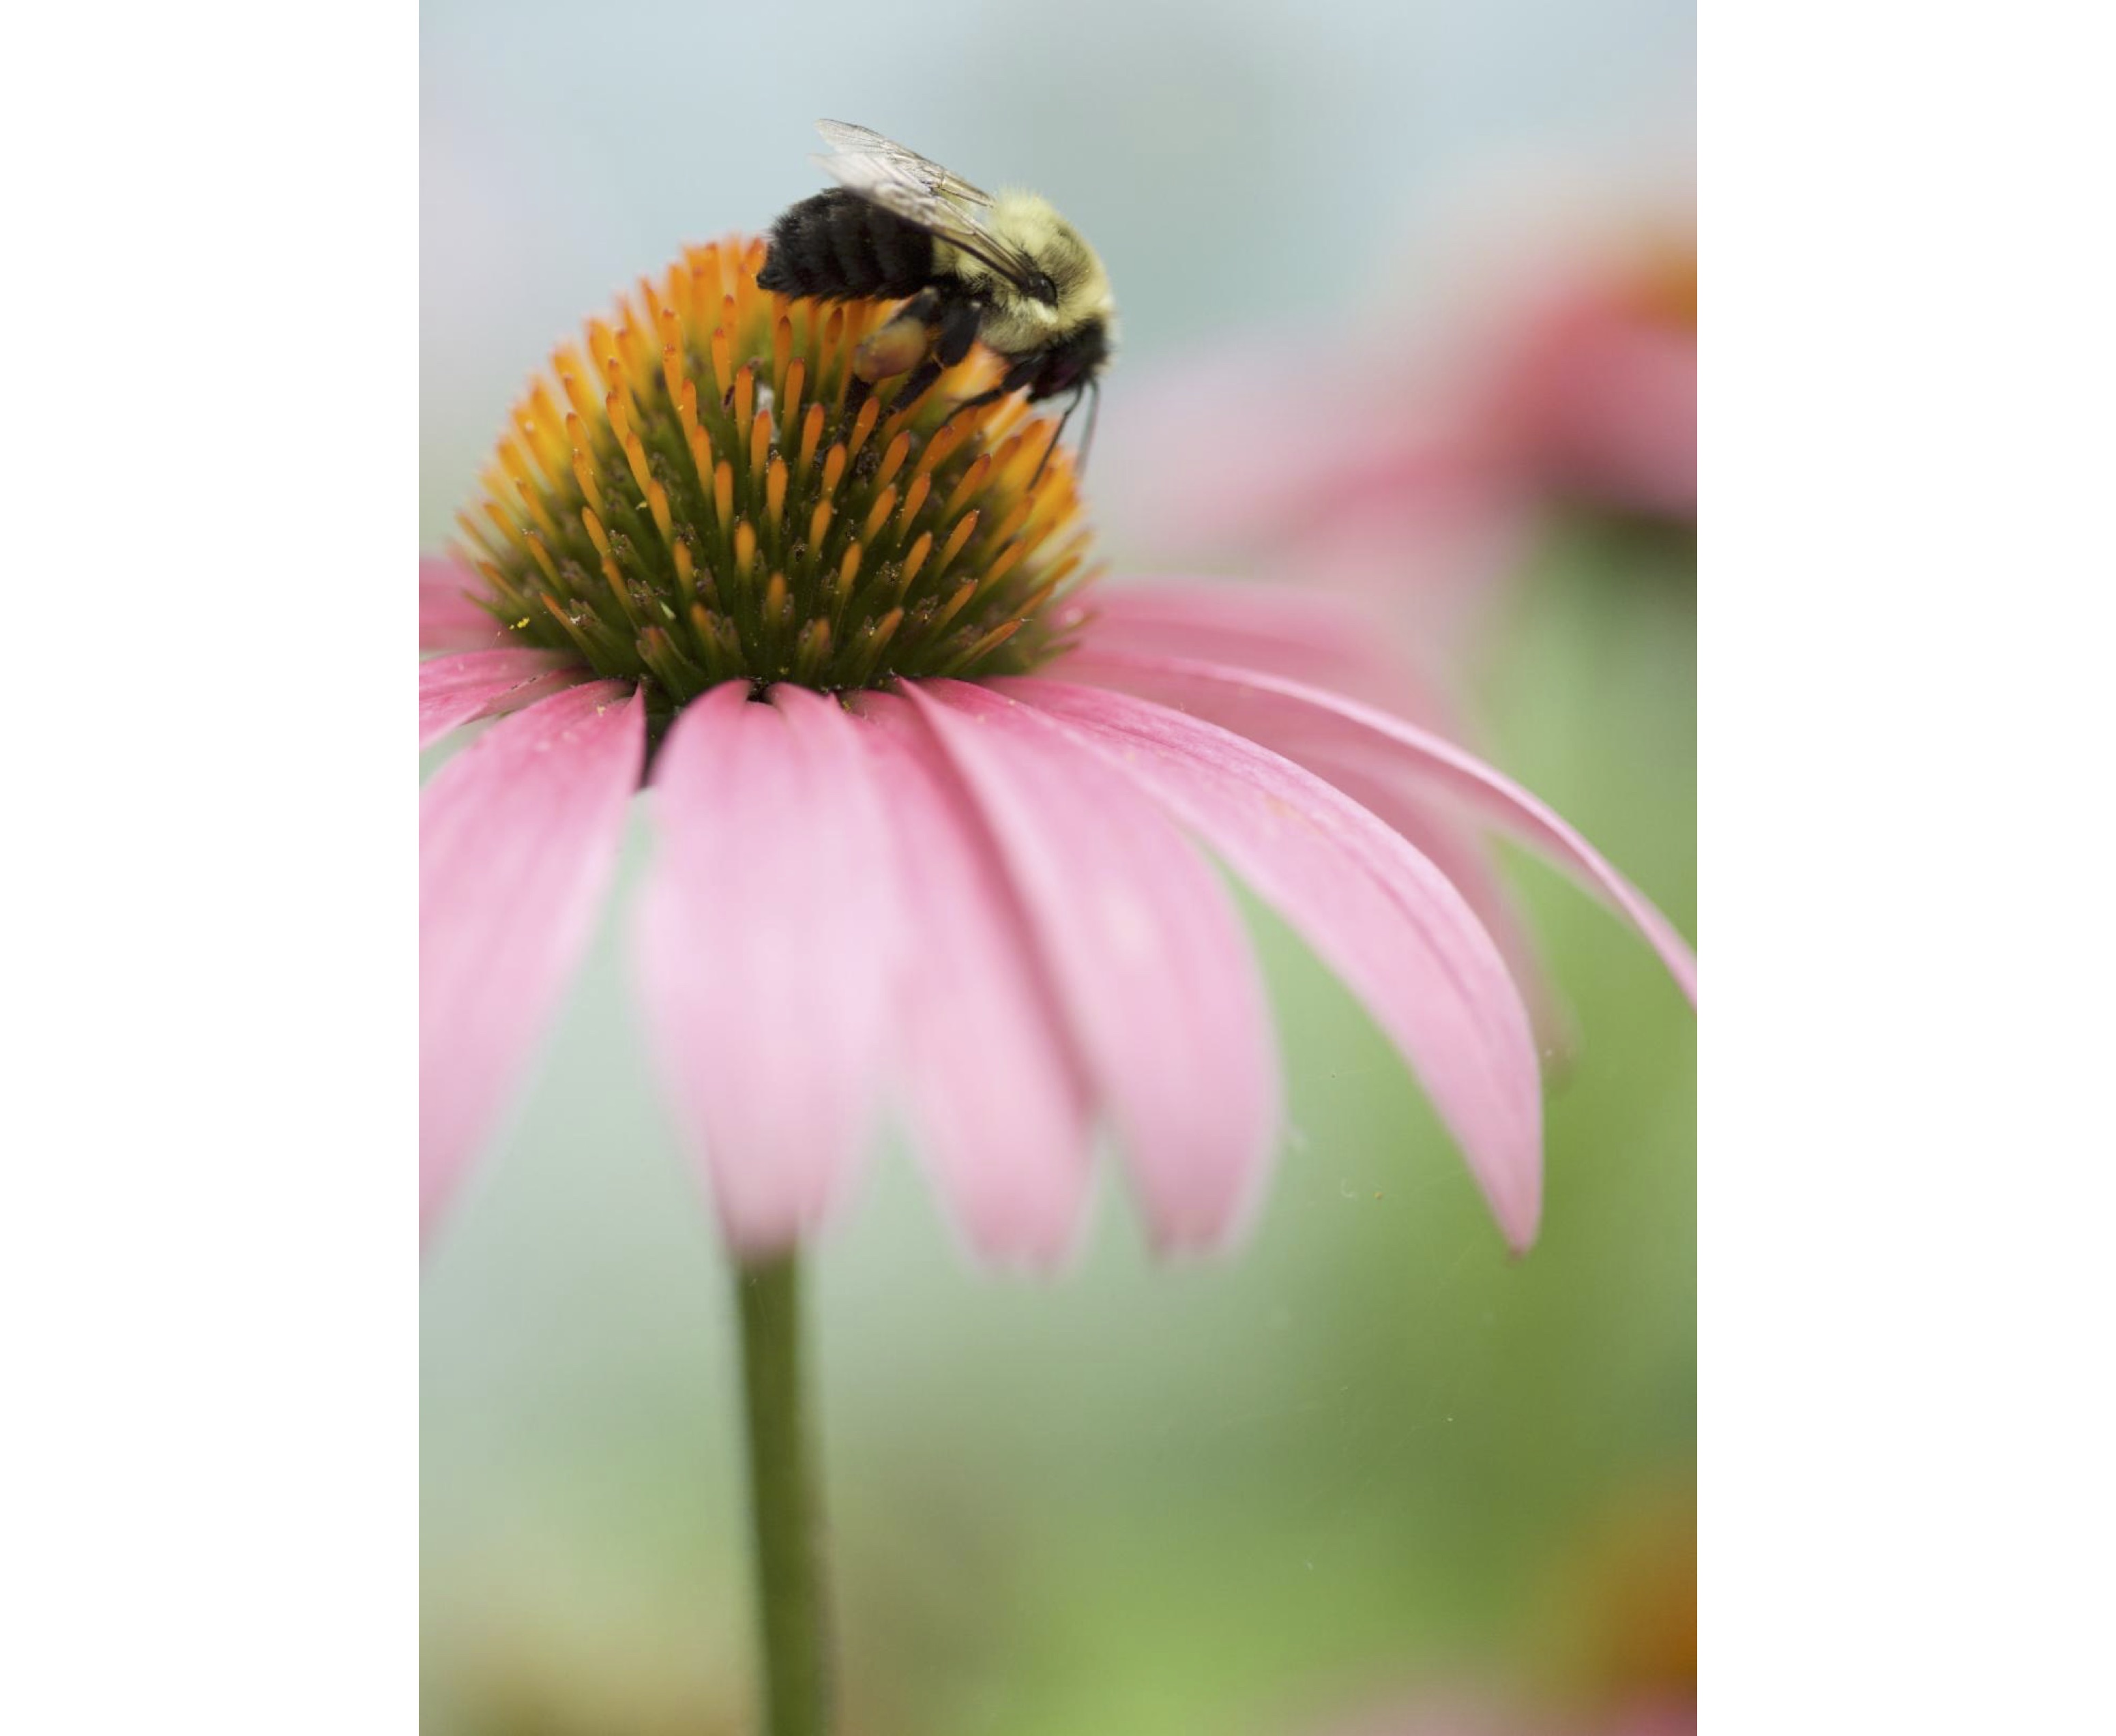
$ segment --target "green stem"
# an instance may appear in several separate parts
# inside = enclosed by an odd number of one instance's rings
[[[825,1736],[830,1725],[823,1539],[804,1388],[798,1256],[738,1269],[738,1282],[757,1586],[761,1629],[766,1736]]]

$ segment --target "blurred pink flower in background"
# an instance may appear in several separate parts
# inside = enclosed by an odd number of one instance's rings
[[[1404,274],[1327,335],[1254,334],[1128,380],[1108,419],[1109,480],[1103,494],[1113,540],[1134,565],[1212,566],[1390,599],[1419,644],[1451,647],[1474,627],[1496,584],[1520,566],[1551,510],[1584,508],[1686,523],[1696,500],[1696,260],[1686,198],[1546,192],[1469,252],[1479,260],[1462,280],[1437,290]],[[1198,456],[1178,471],[1148,456],[1168,451]]]
[[[1521,562],[1535,530],[1530,499],[1515,469],[1496,463],[1474,437],[1466,410],[1425,379],[1399,331],[1386,329],[1338,342],[1291,346],[1277,336],[1254,336],[1127,379],[1099,442],[1098,499],[1110,539],[1131,567],[1257,575],[1382,601],[1405,612],[1428,651],[1459,641],[1497,582]],[[1156,454],[1185,454],[1180,465]]]
[[[1557,256],[1525,268],[1514,302],[1498,323],[1467,403],[1470,441],[1487,449],[1538,496],[1677,522],[1694,519],[1696,508],[1697,263],[1695,232],[1677,218],[1640,218],[1609,233],[1574,242]]]

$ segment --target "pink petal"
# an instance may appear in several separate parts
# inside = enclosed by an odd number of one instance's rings
[[[1220,878],[1148,799],[1039,712],[976,686],[941,681],[906,688],[973,794],[998,844],[1088,1061],[1125,1145],[1157,1246],[1164,1251],[1222,1245],[1244,1226],[1276,1147],[1282,1111],[1276,1047],[1262,983],[1240,917]]]
[[[626,804],[637,784],[644,739],[644,702],[615,682],[572,687],[503,721],[447,763],[422,794],[421,955],[422,1213],[429,1225],[497,1114],[586,945],[616,859]]]
[[[1068,1037],[1058,998],[999,854],[974,802],[932,732],[902,696],[872,693],[862,700],[885,771],[909,926],[916,939],[905,978],[899,1030],[908,1100],[921,1152],[971,1246],[996,1261],[1049,1267],[1071,1252],[1090,1177],[1089,1101],[1083,1067]]]
[[[504,629],[492,615],[472,600],[467,592],[483,592],[485,584],[473,569],[451,556],[422,556],[420,564],[420,642],[421,652],[462,651],[493,648],[500,643]]]
[[[730,1244],[745,1256],[782,1252],[820,1225],[842,1198],[873,1133],[903,931],[885,816],[864,726],[830,698],[781,686],[768,704],[750,702],[747,684],[730,682],[692,703],[674,725],[656,761],[650,799],[661,843],[636,918],[635,960],[662,1083],[711,1182]]]
[[[1495,947],[1454,886],[1399,836],[1333,788],[1252,743],[1164,707],[1118,693],[1038,679],[1013,679],[996,685],[1056,717],[1135,778],[1182,822],[1195,831],[1295,927],[1357,994],[1415,1070],[1464,1153],[1509,1243],[1520,1249],[1533,1241],[1541,1208],[1541,1105],[1534,1046],[1524,1008]]]
[[[1068,675],[1148,698],[1272,745],[1274,750],[1333,781],[1341,773],[1364,774],[1416,796],[1450,798],[1480,821],[1527,842],[1602,895],[1640,932],[1694,1003],[1696,993],[1695,955],[1672,924],[1571,827],[1540,800],[1459,747],[1369,706],[1267,675],[1178,658],[1146,658],[1087,649],[1062,665]]]
[[[518,647],[462,653],[426,661],[419,668],[420,746],[422,750],[459,726],[480,719],[515,711],[583,678],[579,665],[563,654]]]
[[[1205,580],[1156,581],[1148,585],[1099,587],[1070,607],[1083,624],[1080,643],[1088,651],[1230,664],[1329,690],[1417,721],[1442,735],[1459,734],[1450,707],[1420,673],[1379,642],[1371,612],[1310,591]],[[1572,1048],[1572,1030],[1511,892],[1499,875],[1480,830],[1445,808],[1382,780],[1309,765],[1400,831],[1457,886],[1495,940],[1529,1003],[1540,1042],[1548,1053],[1562,1054]],[[1272,751],[1309,764],[1267,733],[1244,731]],[[1080,665],[1062,662],[1052,671],[1062,678]]]
[[[1305,759],[1292,743],[1284,744],[1262,730],[1249,738],[1316,773],[1401,834],[1456,886],[1498,948],[1527,1006],[1540,1050],[1546,1060],[1562,1064],[1577,1050],[1577,1026],[1549,974],[1512,891],[1502,877],[1483,835],[1474,826],[1367,771],[1332,763],[1320,756]]]

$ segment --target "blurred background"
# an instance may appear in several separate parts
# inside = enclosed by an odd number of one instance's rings
[[[1049,194],[1103,252],[1124,316],[1089,481],[1118,570],[1221,571],[1360,593],[1454,689],[1476,745],[1557,806],[1695,936],[1695,251],[1689,229],[1695,24],[1686,0],[1433,0],[1320,8],[1272,3],[734,7],[429,1],[423,11],[421,537],[440,546],[524,378],[584,316],[688,241],[757,228],[817,184],[810,121],[826,113],[876,127],[987,185],[1019,182]],[[849,1736],[1598,1729],[1686,1713],[1694,1699],[1695,1020],[1650,955],[1569,885],[1524,862],[1514,876],[1580,1037],[1551,1080],[1546,1227],[1533,1255],[1512,1262],[1414,1084],[1353,1001],[1265,913],[1255,912],[1286,1048],[1291,1130],[1254,1241],[1233,1259],[1157,1269],[1112,1185],[1077,1269],[1055,1284],[987,1278],[968,1268],[904,1154],[886,1151],[813,1272],[818,1374]],[[752,1638],[729,1268],[651,1095],[618,950],[624,884],[529,1096],[431,1255],[423,1302],[423,1665],[429,1729],[443,1736],[748,1729]],[[1244,466],[1288,486],[1234,487]]]

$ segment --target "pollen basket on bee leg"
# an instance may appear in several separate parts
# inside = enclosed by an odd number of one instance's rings
[[[853,366],[856,376],[870,384],[912,371],[926,357],[931,347],[931,334],[924,321],[911,315],[899,315],[867,338],[855,351]]]

